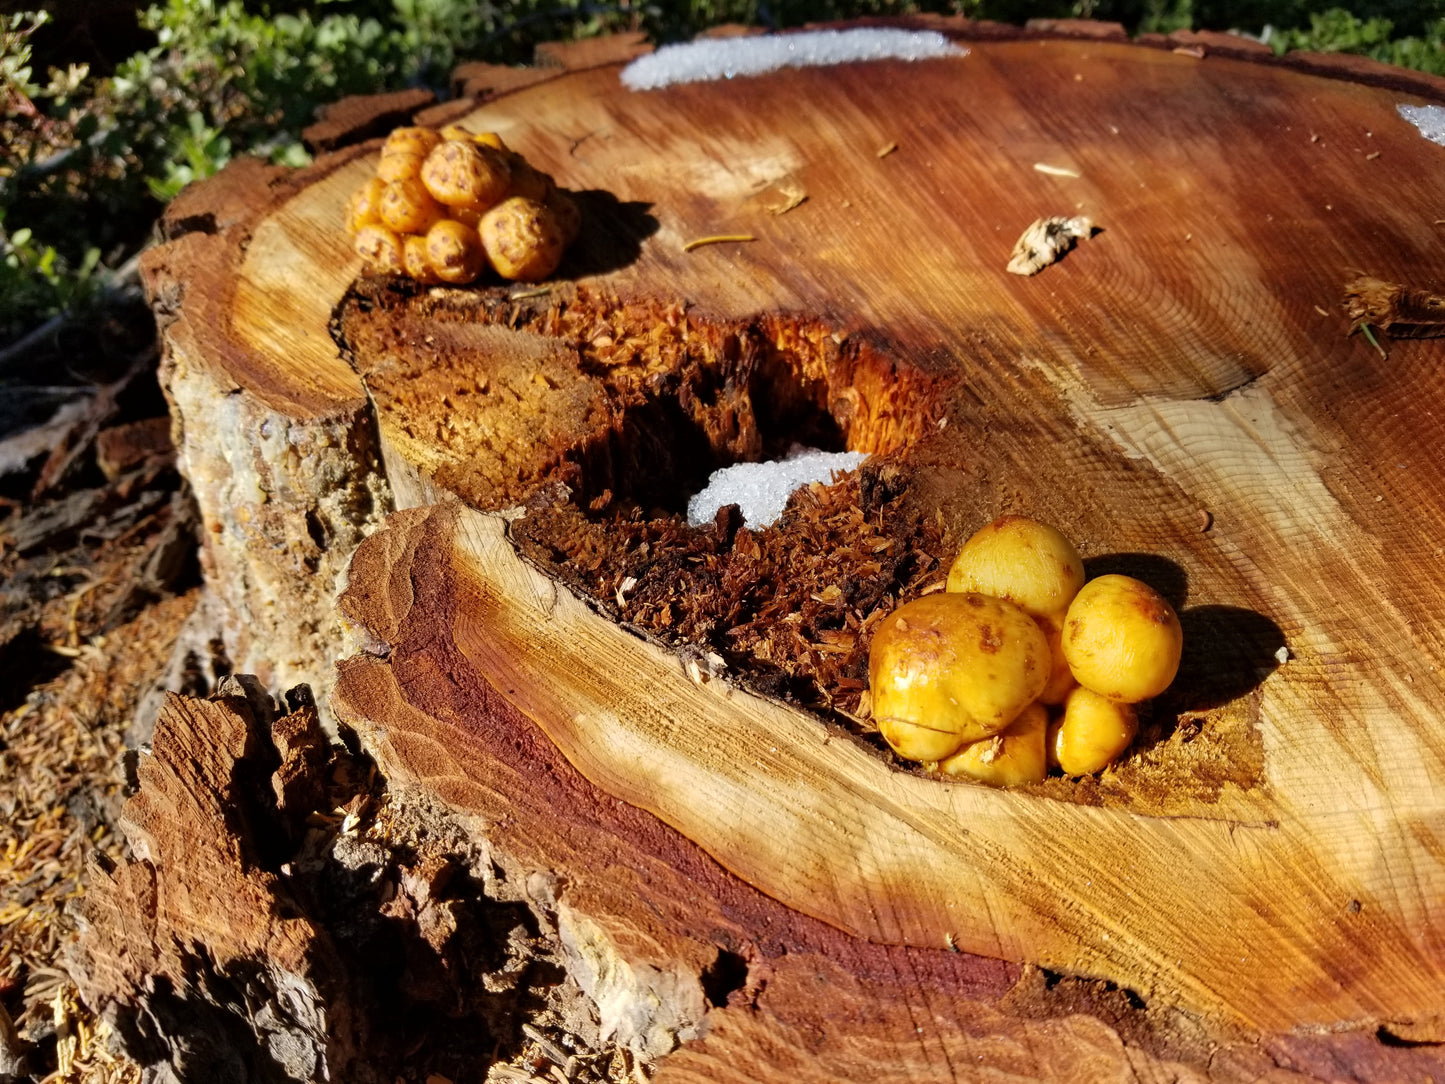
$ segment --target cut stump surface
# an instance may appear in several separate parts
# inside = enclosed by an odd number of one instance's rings
[[[152,263],[182,296],[170,333],[173,398],[184,407],[196,379],[239,389],[248,413],[228,445],[252,449],[265,485],[245,490],[235,455],[210,458],[213,569],[277,525],[267,588],[336,567],[390,499],[413,506],[362,545],[342,605],[358,655],[342,664],[333,709],[361,733],[396,788],[419,788],[488,823],[489,842],[555,884],[573,964],[611,1029],[651,1058],[684,1041],[663,1072],[680,1079],[890,1079],[969,1079],[979,1058],[1014,1076],[1072,1078],[1080,1057],[1145,1077],[1392,1079],[1440,1072],[1442,944],[1445,651],[1437,619],[1445,491],[1432,452],[1445,410],[1439,339],[1371,343],[1348,333],[1343,287],[1359,274],[1439,292],[1445,150],[1424,140],[1395,107],[1445,100],[1445,86],[1369,68],[1330,79],[1267,61],[1219,57],[1212,37],[1161,50],[1096,38],[1025,36],[949,23],[971,51],[951,59],[803,70],[635,93],[618,84],[619,64],[569,71],[495,97],[469,115],[582,196],[585,236],[545,295],[360,284],[340,226],[342,202],[374,166],[374,146],[339,152],[300,177],[280,177],[219,233],[177,237]],[[1020,793],[941,783],[902,769],[852,732],[709,673],[568,590],[577,580],[518,557],[516,511],[558,479],[591,498],[622,477],[597,454],[629,431],[616,392],[631,370],[687,382],[643,350],[617,361],[567,315],[673,305],[723,374],[738,343],[780,362],[692,413],[707,466],[760,454],[785,435],[768,402],[806,400],[839,442],[901,472],[900,514],[927,515],[952,544],[1005,510],[1046,518],[1078,541],[1093,570],[1138,569],[1179,602],[1196,646],[1152,745],[1098,784],[1053,783]],[[1015,240],[1037,217],[1086,214],[1102,232],[1028,280],[1004,271]],[[338,642],[322,597],[274,603],[311,608],[316,644]],[[535,431],[537,451],[506,460],[507,428]],[[234,608],[260,612],[256,587],[236,585]],[[320,496],[328,470],[348,486],[346,502]],[[755,239],[683,249],[717,234]],[[199,464],[209,436],[185,432]]]

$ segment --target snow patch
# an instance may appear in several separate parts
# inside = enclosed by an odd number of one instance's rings
[[[834,472],[855,471],[868,457],[866,453],[849,452],[831,453],[795,445],[786,458],[762,463],[741,463],[720,469],[711,475],[707,486],[688,500],[688,518],[690,525],[697,526],[712,521],[721,507],[730,504],[739,505],[745,525],[754,528],[770,525],[780,517],[791,494],[803,486],[814,482],[831,483]]]
[[[1415,106],[1400,104],[1397,108],[1398,113],[1417,128],[1423,137],[1436,144],[1445,145],[1445,107],[1435,105]]]
[[[675,84],[755,76],[782,69],[888,59],[913,60],[966,55],[968,50],[954,44],[938,32],[879,28],[801,32],[792,34],[696,41],[665,46],[632,62],[621,72],[621,83],[633,90],[657,89]]]

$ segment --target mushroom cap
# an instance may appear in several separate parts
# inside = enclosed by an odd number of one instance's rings
[[[418,177],[387,184],[381,194],[378,210],[382,223],[401,234],[425,234],[434,224],[445,216],[445,209],[429,193]]]
[[[500,275],[511,280],[534,282],[546,278],[560,265],[566,241],[556,215],[544,204],[522,197],[511,197],[491,209],[481,219],[479,231],[487,256]]]
[[[354,242],[354,249],[372,271],[383,273],[401,273],[404,268],[402,240],[397,233],[378,223],[361,226],[357,232]]]
[[[448,140],[441,143],[428,154],[421,168],[420,175],[423,183],[434,198],[450,207],[477,204],[492,206],[506,194],[511,178],[511,168],[504,153],[494,148],[469,141]]]
[[[474,280],[485,270],[487,259],[481,241],[476,232],[462,223],[449,219],[443,219],[432,227],[425,239],[428,263],[436,276],[443,281],[452,284],[464,284]]]

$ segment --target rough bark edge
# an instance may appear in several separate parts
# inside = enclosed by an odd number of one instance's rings
[[[317,121],[301,131],[302,140],[313,153],[328,152],[349,144],[383,136],[393,128],[405,124],[419,111],[435,103],[436,97],[432,91],[420,87],[381,94],[350,97],[321,106],[317,111]]]
[[[423,795],[408,801],[388,791],[365,757],[325,739],[307,689],[286,694],[291,711],[281,715],[257,681],[230,677],[211,700],[169,697],[120,822],[134,855],[118,865],[97,864],[79,915],[82,935],[67,962],[85,1001],[110,1023],[120,1048],[158,1081],[251,1082],[337,1080],[382,1084],[510,1060],[536,1061],[539,1049],[580,1084],[600,1081],[622,1052],[600,1041],[588,999],[575,983],[562,979],[563,919],[542,885],[509,881],[490,855],[479,827],[454,821]],[[585,1065],[555,1056],[568,1035]]]
[[[374,424],[358,380],[354,397],[312,396],[305,404],[283,389],[243,384],[250,350],[230,334],[230,313],[237,269],[256,227],[269,211],[367,151],[365,144],[320,157],[313,166],[289,172],[253,158],[239,159],[213,178],[187,189],[169,207],[160,227],[166,242],[145,253],[141,271],[163,345],[161,381],[171,409],[172,437],[180,468],[193,487],[202,516],[202,571],[220,605],[225,649],[238,670],[257,673],[271,685],[311,684],[317,691],[323,714],[340,637],[331,595],[357,542],[374,528],[392,504],[381,466]]]
[[[1088,19],[1034,19],[1021,26],[955,16],[920,15],[901,17],[866,18],[847,23],[823,24],[836,27],[863,25],[934,29],[960,41],[1077,40],[1134,45],[1183,53],[1203,59],[1213,56],[1283,67],[1326,78],[1337,79],[1445,101],[1445,77],[1399,67],[1354,54],[1297,51],[1276,55],[1268,45],[1239,35],[1209,30],[1180,30],[1168,35],[1147,33],[1131,38],[1122,24]]]

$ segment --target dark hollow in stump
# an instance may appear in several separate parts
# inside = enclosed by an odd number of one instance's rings
[[[1432,452],[1445,408],[1438,339],[1386,341],[1386,358],[1350,329],[1344,286],[1360,274],[1439,293],[1445,270],[1438,234],[1445,159],[1395,108],[1445,99],[1441,83],[1367,66],[1311,75],[1202,35],[1148,49],[1085,26],[1021,32],[933,21],[969,43],[966,57],[816,69],[634,93],[619,86],[617,63],[557,73],[481,104],[463,123],[496,132],[584,199],[584,239],[548,289],[423,289],[356,277],[339,208],[374,165],[375,143],[335,153],[301,174],[229,171],[172,214],[176,237],[148,265],[153,294],[167,307],[168,387],[208,529],[210,579],[233,609],[239,666],[332,690],[331,657],[347,644],[328,708],[356,729],[395,793],[436,800],[479,825],[488,848],[551,885],[568,972],[596,1003],[601,1029],[674,1080],[967,1080],[981,1063],[1005,1077],[1077,1079],[1086,1060],[1101,1075],[1395,1079],[1440,1074],[1441,891],[1439,551],[1445,492]],[[852,724],[867,628],[803,649],[773,628],[727,641],[690,576],[866,539],[893,564],[864,576],[838,568],[840,599],[926,591],[962,537],[1001,511],[1037,515],[1079,541],[1093,571],[1136,569],[1182,603],[1193,646],[1180,690],[1158,706],[1149,744],[1101,780],[1008,791],[939,782],[894,764]],[[717,464],[772,454],[798,428],[821,443],[875,454],[857,484],[805,495],[772,533],[676,524],[677,490]],[[1079,213],[1102,231],[1027,280],[1004,270],[1016,238],[1036,218]],[[628,530],[672,561],[675,580],[651,584],[615,543]],[[366,535],[335,616],[326,589]],[[683,250],[709,234],[756,238]]]

